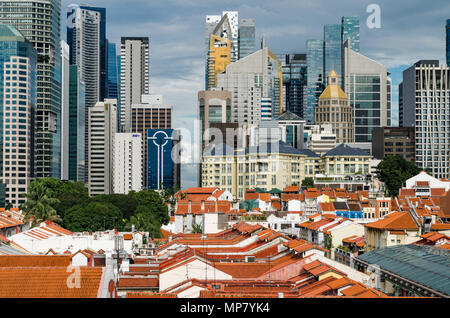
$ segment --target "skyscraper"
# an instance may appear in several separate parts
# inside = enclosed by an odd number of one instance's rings
[[[447,65],[450,65],[450,19],[447,20],[446,29],[446,59]]]
[[[231,119],[233,123],[239,123],[239,125],[250,124],[257,124],[261,119],[261,104],[263,99],[271,99],[272,116],[277,117],[282,113],[283,101],[282,86],[283,88],[281,61],[266,46],[242,59],[228,65],[225,72],[218,75],[218,83],[217,87],[227,91],[231,91],[233,95]]]
[[[61,41],[61,71],[62,69],[61,77],[61,180],[69,180],[69,122],[70,112],[69,108],[70,88],[70,76],[69,53],[69,45],[65,41]]]
[[[179,188],[180,184],[179,162],[179,158],[177,154],[175,154],[174,148],[179,140],[179,135],[177,131],[172,129],[149,129],[147,133],[148,147],[148,159],[147,163],[148,167],[148,179],[147,183],[149,189],[159,190],[166,189],[174,189]]]
[[[121,37],[121,64],[120,101],[121,109],[121,132],[130,132],[131,126],[131,109],[132,105],[141,103],[141,96],[145,94],[149,94],[149,37]]]
[[[113,99],[111,100],[106,99],[104,102],[99,102],[94,106],[89,107],[88,112],[89,116],[88,121],[88,188],[90,197],[102,194],[113,194],[113,164],[114,142],[114,137],[116,133],[117,113],[117,101]]]
[[[348,48],[349,41],[347,40],[345,44],[344,53],[344,90],[349,97],[350,104],[353,110],[353,115],[355,134],[355,143],[360,143],[359,147],[367,150],[371,149],[372,134],[375,128],[387,126],[390,122],[391,93],[389,91],[391,88],[389,76],[386,66]]]
[[[283,61],[283,76],[284,110],[289,111],[301,118],[304,118],[304,109],[306,105],[307,70],[306,54],[285,54]]]
[[[61,138],[60,134],[61,128],[61,70],[60,47],[60,0],[42,0],[30,2],[15,0],[0,0],[0,23],[12,25],[18,29],[34,46],[38,54],[37,77],[37,93],[35,127],[35,167],[36,177],[52,177],[59,178],[61,173]],[[30,17],[30,12],[37,12],[39,17],[34,19]]]
[[[239,59],[243,58],[247,56],[256,51],[255,36],[255,26],[254,19],[249,18],[245,18],[240,20],[239,26],[238,41],[238,45]]]
[[[217,86],[217,75],[226,70],[226,66],[230,64],[231,48],[231,42],[229,39],[220,37],[212,34],[210,36],[210,45],[208,55],[208,84],[207,88],[210,89]]]
[[[26,200],[21,195],[27,192],[28,186],[34,176],[34,142],[36,102],[36,83],[37,53],[33,46],[17,29],[10,25],[0,24],[0,129],[1,179],[5,192],[5,199],[16,208]]]
[[[339,24],[328,24],[324,26],[324,59],[323,78],[325,79],[328,75],[333,70],[338,74],[342,74],[342,66],[341,68],[342,60],[342,51],[341,32],[342,26]]]
[[[85,89],[85,84],[79,73],[77,65],[70,65],[70,72],[69,103],[69,180],[77,182],[88,182],[87,178],[86,151],[86,128]]]
[[[107,59],[108,63],[107,71],[108,69],[107,78],[107,94],[106,98],[111,99],[119,99],[119,95],[118,90],[120,73],[117,71],[121,69],[117,67],[117,62],[116,43],[108,43],[108,55]]]
[[[345,43],[348,38],[350,41],[350,48],[356,52],[360,52],[360,26],[359,17],[355,16],[343,16],[342,18],[341,43]]]
[[[410,126],[415,126],[416,148],[416,163],[420,168],[428,169],[434,177],[448,179],[450,176],[450,156],[449,152],[450,144],[450,124],[449,120],[450,112],[450,105],[448,102],[448,96],[450,96],[450,68],[445,65],[439,66],[439,60],[422,60],[417,62],[409,68],[403,72],[403,110],[404,116],[403,123],[405,127]]]
[[[314,109],[317,105],[318,98],[322,92],[324,88],[324,80],[323,76],[324,72],[324,45],[322,40],[308,40],[306,44],[307,48],[307,92],[307,103],[305,108],[304,106],[303,114],[302,118],[309,124],[314,123]]]
[[[144,188],[147,188],[148,175],[147,152],[147,135],[148,129],[172,129],[172,105],[163,104],[162,95],[143,95],[140,103],[132,105],[131,122],[131,132],[140,134],[142,137],[142,147],[143,151],[142,160],[142,179]]]
[[[113,168],[114,172],[113,177],[113,192],[120,194],[127,194],[131,191],[138,191],[142,190],[142,150],[143,152],[142,143],[142,135],[137,133],[115,133],[114,139],[113,164]]]

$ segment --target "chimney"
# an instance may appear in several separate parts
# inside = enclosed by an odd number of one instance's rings
[[[218,202],[219,201],[215,200],[215,211],[217,214],[218,210]]]
[[[189,200],[188,203],[188,214],[191,214],[191,200]]]

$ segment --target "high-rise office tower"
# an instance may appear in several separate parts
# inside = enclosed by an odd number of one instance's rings
[[[315,116],[314,125],[332,124],[332,131],[336,136],[336,141],[339,143],[351,143],[354,141],[354,137],[352,113],[352,109],[349,104],[349,100],[347,96],[341,88],[338,74],[333,69],[328,76],[328,85],[319,98],[318,104],[314,111]]]
[[[68,18],[67,27],[67,41],[71,49],[71,56],[70,61],[71,65],[78,63],[77,56],[79,50],[86,50],[91,54],[96,54],[97,48],[93,51],[92,45],[98,41],[98,66],[99,71],[97,75],[98,77],[98,99],[94,103],[94,106],[97,101],[103,101],[108,95],[108,42],[106,38],[106,9],[104,8],[85,5],[70,5],[71,10],[67,14]],[[83,32],[83,35],[77,35],[77,30]],[[92,19],[95,19],[94,26],[90,24],[93,23]],[[97,67],[95,64],[91,67]],[[86,21],[82,20],[86,17]],[[91,72],[88,69],[87,73]]]
[[[306,104],[307,73],[306,54],[285,54],[283,61],[283,76],[284,110],[292,113],[302,118],[304,117],[304,108]]]
[[[99,102],[94,106],[89,107],[88,113],[88,188],[90,197],[102,194],[113,194],[113,164],[114,142],[114,137],[116,133],[117,113],[117,101],[113,99],[107,99],[103,102]]]
[[[217,86],[217,75],[223,72],[230,63],[231,47],[231,41],[227,38],[223,38],[212,34],[210,37],[210,43],[208,55],[208,84],[207,88],[210,89]]]
[[[108,47],[107,66],[108,64],[107,71],[108,71],[107,76],[107,94],[106,98],[111,99],[119,99],[119,95],[118,91],[120,72],[117,65],[117,61],[116,44],[108,42]]]
[[[113,189],[114,193],[123,194],[127,194],[131,191],[138,191],[142,190],[142,154],[143,150],[142,145],[142,135],[137,133],[115,133],[114,139],[113,166],[114,173],[113,178]]]
[[[307,58],[306,62],[307,66],[307,91],[306,89],[307,97],[306,95],[307,101],[306,106],[303,110],[303,114],[302,118],[309,124],[314,123],[314,109],[317,105],[318,98],[324,89],[324,76],[323,78],[324,70],[324,44],[322,40],[308,40],[306,44],[307,48]]]
[[[342,51],[341,32],[342,26],[339,24],[328,24],[324,26],[324,56],[323,63],[324,61],[323,75],[324,80],[333,69],[337,74],[342,74]]]
[[[406,127],[404,126],[404,122],[403,99],[403,83],[401,83],[399,84],[398,107],[398,115],[399,113],[398,126],[401,127]]]
[[[70,112],[69,108],[70,90],[70,76],[69,53],[69,45],[65,41],[61,41],[61,86],[61,180],[69,180],[69,122]]]
[[[239,56],[238,36],[239,34],[239,26],[238,11],[223,11],[222,13],[222,17],[227,16],[231,29],[231,40],[233,44],[234,50],[232,53],[231,60],[232,62],[238,60]]]
[[[86,154],[85,155],[86,147],[86,126],[85,93],[85,84],[79,73],[77,65],[70,65],[70,72],[69,103],[69,180],[77,182],[82,182],[87,183]]]
[[[238,45],[239,59],[243,58],[251,54],[256,51],[255,34],[255,26],[254,19],[250,18],[243,18],[245,19],[240,19],[239,26],[238,41]]]
[[[348,38],[350,42],[350,48],[356,52],[360,52],[360,24],[359,17],[355,16],[343,16],[341,24],[342,28],[341,33],[341,44],[345,43]]]
[[[450,157],[449,153],[450,143],[450,121],[449,123],[450,109],[449,97],[450,95],[450,68],[445,65],[439,66],[439,60],[422,60],[417,62],[409,68],[403,72],[403,112],[404,116],[403,123],[405,127],[411,126],[415,126],[416,148],[416,163],[420,168],[428,169],[434,177],[448,179],[450,176]]]
[[[149,37],[121,37],[121,80],[120,84],[121,126],[121,132],[130,132],[131,126],[131,109],[132,105],[141,103],[141,96],[144,95],[149,94]]]
[[[228,65],[225,72],[218,75],[218,83],[217,87],[227,91],[231,91],[233,95],[231,121],[240,125],[249,124],[257,124],[261,119],[261,104],[263,99],[271,99],[272,116],[277,117],[282,113],[283,101],[283,97],[282,90],[283,86],[281,61],[266,47],[263,48],[243,59],[237,61]]]
[[[142,162],[142,179],[144,188],[147,188],[148,175],[147,152],[147,135],[148,129],[172,129],[172,113],[173,105],[163,104],[163,99],[161,95],[143,95],[140,103],[133,104],[131,108],[132,111],[131,116],[131,132],[140,134],[142,137],[142,147],[143,151]]]
[[[5,199],[15,207],[25,202],[25,198],[20,196],[27,192],[28,186],[34,176],[34,150],[36,98],[37,53],[32,44],[17,29],[10,25],[0,24],[0,131],[1,171],[2,187],[5,191]]]
[[[60,47],[60,0],[41,0],[37,1],[9,0],[0,0],[0,23],[12,25],[18,29],[34,46],[38,53],[37,78],[37,93],[35,127],[35,167],[36,177],[51,177],[60,178],[61,166],[60,160],[61,156],[61,132],[61,70]],[[33,14],[38,15],[33,18]]]
[[[176,150],[177,144],[180,140],[179,132],[177,130],[169,129],[149,129],[147,133],[147,141],[148,157],[147,161],[148,169],[147,181],[148,189],[158,190],[167,189],[176,189],[180,187],[180,157]]]
[[[450,65],[450,19],[448,19],[446,25],[446,61],[447,65]]]
[[[355,134],[355,143],[359,143],[359,147],[370,151],[373,131],[377,127],[389,126],[390,120],[391,95],[389,91],[391,87],[389,78],[389,74],[385,66],[363,55],[348,48],[349,41],[347,40],[345,44],[344,51],[343,67],[344,73],[344,90],[349,97],[350,104],[353,110],[353,115]]]

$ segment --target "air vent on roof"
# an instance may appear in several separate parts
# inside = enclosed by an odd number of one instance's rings
[[[247,263],[254,263],[255,261],[255,257],[253,256],[246,256],[245,261]]]

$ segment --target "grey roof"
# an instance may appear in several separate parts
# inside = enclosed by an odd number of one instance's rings
[[[278,141],[278,142],[263,144],[256,146],[249,147],[244,150],[239,152],[240,155],[247,154],[256,154],[273,153],[290,154],[305,155],[309,157],[320,157],[310,150],[306,149],[300,150],[293,147],[282,141]]]
[[[450,296],[450,251],[444,249],[420,245],[400,245],[381,249],[377,249],[359,256],[357,258],[367,263],[377,265],[382,269],[419,284],[446,295]]]
[[[13,247],[6,244],[0,242],[0,255],[22,255],[26,254],[24,252],[17,249]]]
[[[285,112],[277,118],[278,121],[283,120],[297,120],[302,121],[303,119],[297,115],[289,111],[287,111]]]
[[[333,202],[333,203],[335,210],[339,210],[341,211],[345,210],[349,210],[346,202]]]
[[[229,145],[222,143],[217,143],[219,144],[214,144],[207,146],[203,153],[203,156],[231,156],[235,154],[235,152],[234,148],[229,146]]]
[[[370,156],[367,152],[359,148],[353,148],[346,144],[341,144],[327,152],[324,156]]]

